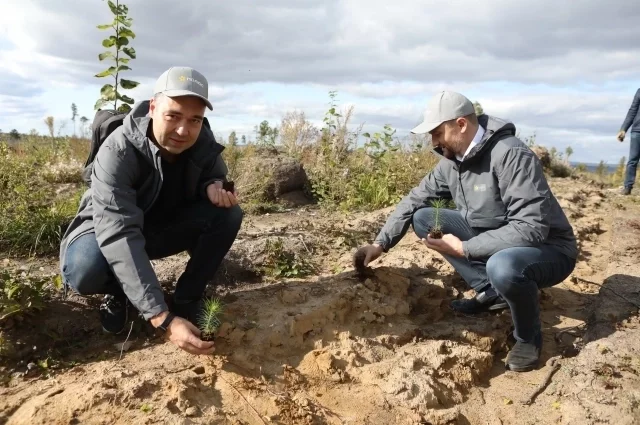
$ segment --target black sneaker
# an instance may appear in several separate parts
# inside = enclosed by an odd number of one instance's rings
[[[488,290],[478,293],[474,298],[457,300],[452,301],[450,305],[453,310],[465,314],[472,315],[488,311],[494,311],[509,308],[508,304],[504,300],[493,288],[489,288]]]
[[[115,334],[121,333],[124,329],[128,320],[128,308],[129,302],[126,296],[105,295],[99,309],[101,323],[104,331],[108,333]]]
[[[203,307],[203,302],[202,298],[197,300],[184,303],[179,303],[174,300],[172,304],[172,310],[176,316],[182,317],[198,327],[198,318]]]
[[[517,372],[526,372],[534,369],[538,366],[542,345],[542,336],[539,332],[531,342],[523,342],[517,341],[514,346],[508,354],[506,361],[506,367],[510,370]]]

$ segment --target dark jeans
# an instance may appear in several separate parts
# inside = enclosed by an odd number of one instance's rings
[[[538,289],[556,285],[568,277],[575,267],[575,260],[546,245],[536,247],[517,247],[504,249],[491,256],[487,261],[469,261],[463,257],[453,257],[446,255],[444,257],[476,292],[482,292],[492,286],[504,299],[509,304],[515,329],[514,336],[517,340],[529,342],[541,331],[538,294]],[[440,210],[440,223],[444,234],[453,234],[464,242],[478,233],[469,226],[458,211]],[[434,210],[430,208],[422,208],[413,215],[413,228],[418,237],[425,238],[433,222]]]
[[[172,220],[168,217],[163,225],[145,226],[143,233],[146,239],[146,251],[150,259],[161,259],[188,250],[191,255],[184,271],[176,283],[174,302],[186,302],[200,298],[204,293],[207,283],[211,280],[234,241],[242,223],[243,213],[240,207],[224,208],[215,207],[208,200],[192,204],[179,211]],[[97,243],[95,233],[89,233],[78,238],[68,247],[62,272],[65,283],[81,295],[103,294],[124,295],[121,285],[112,272]]]
[[[640,132],[631,132],[630,137],[630,148],[629,159],[627,163],[626,171],[625,176],[624,187],[627,188],[632,189],[635,182],[638,162],[640,159]]]

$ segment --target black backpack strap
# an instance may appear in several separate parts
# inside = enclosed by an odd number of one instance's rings
[[[119,112],[112,110],[101,110],[96,113],[92,126],[92,136],[90,150],[82,172],[82,178],[89,187],[91,183],[92,164],[97,154],[100,147],[111,133],[118,127],[122,125],[126,113]]]

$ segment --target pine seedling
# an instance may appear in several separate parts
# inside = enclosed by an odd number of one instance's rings
[[[204,341],[211,341],[214,339],[215,333],[221,325],[220,317],[223,310],[222,302],[216,298],[204,299],[203,307],[198,317],[198,326],[202,333],[201,339]]]
[[[447,201],[443,199],[432,200],[431,204],[435,212],[434,223],[431,228],[430,232],[430,236],[435,239],[441,239],[443,235],[440,220],[440,210],[447,207]]]

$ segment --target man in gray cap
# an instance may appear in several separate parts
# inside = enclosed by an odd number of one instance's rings
[[[157,81],[152,99],[135,104],[119,126],[105,138],[90,166],[90,187],[82,197],[78,213],[65,232],[60,249],[60,264],[64,283],[80,295],[105,294],[100,310],[100,320],[104,331],[117,334],[123,331],[129,319],[128,308],[130,303],[147,320],[177,346],[192,354],[208,354],[213,352],[213,342],[203,341],[195,324],[207,283],[211,280],[237,236],[243,216],[234,191],[223,190],[227,169],[221,154],[224,148],[216,142],[205,118],[205,109],[213,109],[208,97],[208,82],[201,73],[189,67],[171,67]],[[188,250],[190,258],[177,282],[173,297],[167,301],[151,263],[153,259],[162,258]]]
[[[516,371],[526,371],[537,367],[542,345],[538,290],[561,283],[574,270],[578,249],[573,229],[546,181],[541,163],[533,152],[515,136],[516,130],[513,124],[492,116],[476,115],[473,104],[462,94],[444,91],[434,96],[427,106],[422,123],[411,131],[416,134],[430,133],[435,153],[441,157],[435,168],[401,200],[372,244],[361,247],[354,257],[356,267],[364,267],[397,244],[412,224],[414,231],[427,247],[441,253],[477,294],[472,298],[455,300],[450,304],[453,310],[466,314],[473,314],[510,308],[514,325],[515,344],[507,357],[507,368]],[[458,210],[440,210],[441,238],[433,238],[434,211],[429,202],[438,199],[453,199]]]

